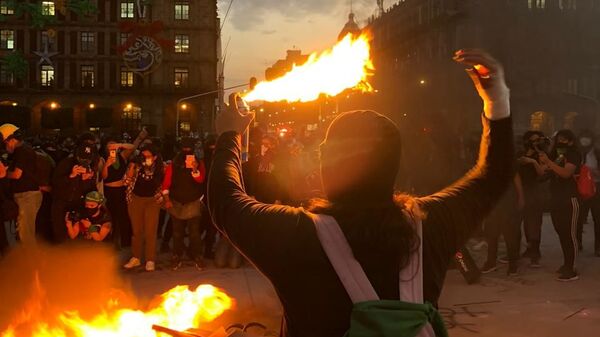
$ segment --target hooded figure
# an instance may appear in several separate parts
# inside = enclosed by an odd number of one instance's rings
[[[362,268],[379,299],[400,300],[400,271],[414,260],[413,253],[422,248],[422,258],[417,261],[422,267],[423,291],[419,294],[428,302],[437,305],[449,261],[478,226],[513,178],[512,161],[513,148],[508,89],[505,84],[502,67],[485,53],[474,50],[458,51],[454,60],[472,67],[478,65],[487,72],[468,70],[484,103],[483,129],[480,156],[477,165],[458,183],[431,196],[420,198],[395,196],[394,184],[399,167],[401,142],[399,130],[389,118],[372,111],[356,111],[344,113],[333,121],[321,146],[321,167],[323,187],[327,198],[309,212],[305,209],[260,203],[246,194],[241,171],[241,135],[253,118],[252,114],[241,115],[236,108],[235,94],[230,99],[230,109],[217,118],[217,129],[220,133],[209,179],[208,202],[212,217],[219,230],[272,282],[283,305],[284,313],[281,336],[304,337],[320,337],[343,336],[349,328],[353,302],[333,267],[318,237],[314,221],[326,215],[333,216],[347,241],[353,256]],[[414,220],[405,215],[406,210],[422,220],[422,246]]]

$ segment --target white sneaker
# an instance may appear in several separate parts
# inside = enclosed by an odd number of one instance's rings
[[[146,271],[150,272],[155,271],[155,263],[152,261],[147,261],[145,267]]]
[[[131,269],[137,267],[141,265],[141,261],[137,258],[136,257],[132,257],[123,267],[126,269]]]

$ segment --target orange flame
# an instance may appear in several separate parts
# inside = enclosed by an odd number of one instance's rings
[[[45,321],[38,317],[34,319],[27,308],[19,318],[0,335],[4,337],[73,337],[155,337],[159,334],[151,328],[155,324],[182,331],[193,328],[197,328],[203,323],[211,322],[233,306],[233,300],[223,292],[211,285],[199,285],[195,291],[191,291],[188,286],[176,286],[160,296],[160,303],[147,311],[136,310],[125,308],[108,310],[88,320],[82,319],[77,311],[63,312],[57,316],[56,322]],[[38,309],[37,304],[29,303],[28,307]],[[109,299],[109,305],[115,305],[115,301]],[[35,302],[41,303],[41,299],[37,298]]]
[[[245,100],[250,102],[260,100],[274,102],[280,101],[297,102],[308,102],[318,99],[321,94],[335,96],[347,89],[352,88],[367,92],[373,90],[367,79],[374,69],[370,54],[369,37],[365,34],[355,37],[349,34],[331,49],[320,54],[315,53],[311,54],[307,62],[300,66],[294,66],[292,70],[283,76],[272,81],[258,83],[254,90],[244,96]]]

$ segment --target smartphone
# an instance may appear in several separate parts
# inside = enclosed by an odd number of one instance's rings
[[[193,168],[193,164],[194,160],[195,160],[194,155],[186,155],[185,164],[186,164],[186,168]]]
[[[112,158],[116,158],[116,150],[110,150],[109,152],[109,156]]]

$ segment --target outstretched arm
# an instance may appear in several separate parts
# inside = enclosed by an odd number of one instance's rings
[[[475,68],[467,71],[475,84],[476,88],[484,102],[484,115],[482,119],[483,129],[479,157],[476,166],[455,184],[433,195],[419,199],[419,204],[426,215],[424,226],[425,235],[441,238],[440,242],[447,255],[454,254],[466,241],[470,235],[480,224],[509,185],[514,176],[512,122],[510,118],[508,89],[505,84],[502,67],[491,57],[480,51],[469,50],[457,53],[455,60]],[[482,66],[488,71],[483,74],[476,70]]]

